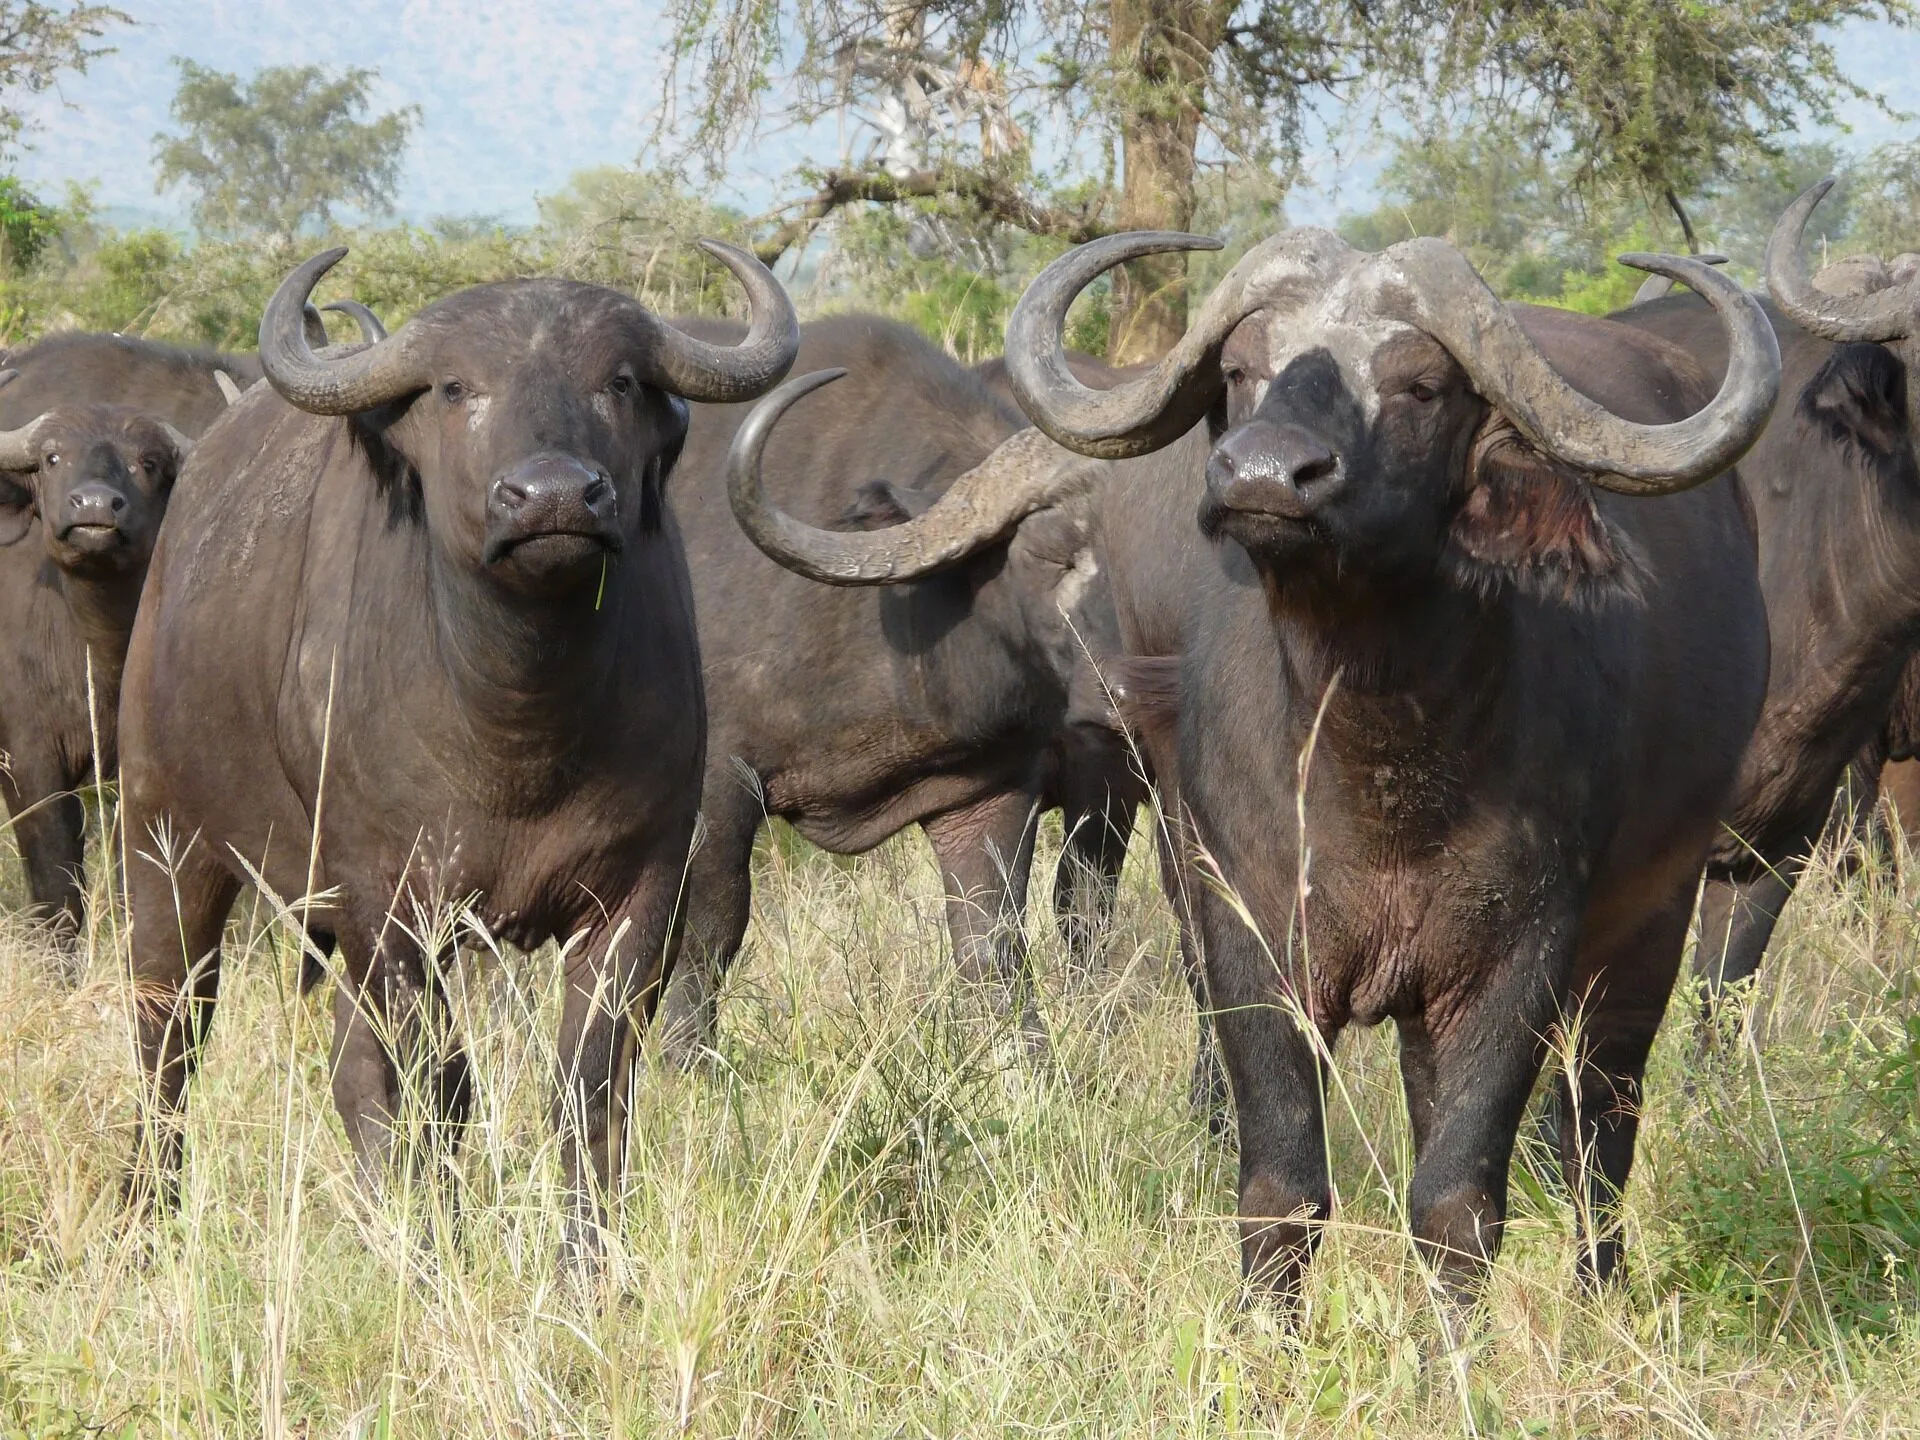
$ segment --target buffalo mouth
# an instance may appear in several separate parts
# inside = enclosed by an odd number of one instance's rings
[[[124,548],[131,542],[118,526],[111,523],[77,523],[65,527],[56,532],[56,539],[63,545],[81,554],[100,555]]]
[[[541,569],[557,568],[604,556],[619,554],[623,548],[622,539],[617,533],[599,530],[578,530],[564,529],[492,536],[488,540],[483,554],[487,564],[492,565],[511,559],[522,564],[529,563]]]

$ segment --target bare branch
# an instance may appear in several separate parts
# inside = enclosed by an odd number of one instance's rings
[[[977,169],[939,167],[895,175],[885,171],[828,171],[815,195],[786,208],[799,210],[753,247],[762,262],[770,265],[796,244],[803,244],[821,222],[841,207],[858,202],[897,204],[919,199],[949,199],[968,205],[982,217],[1033,234],[1063,239],[1076,244],[1113,233],[1114,228],[1103,219],[1108,197],[1103,193],[1083,207],[1070,208],[1047,204],[1024,194],[1010,181]]]

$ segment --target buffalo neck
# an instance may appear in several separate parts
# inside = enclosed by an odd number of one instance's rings
[[[514,595],[464,566],[436,559],[428,565],[428,599],[434,648],[468,739],[504,764],[549,774],[557,762],[573,757],[599,733],[617,701],[626,630],[634,623],[634,586],[621,575],[622,565],[611,560],[601,590],[546,600]]]
[[[1258,566],[1296,725],[1310,728],[1332,686],[1320,738],[1374,761],[1395,744],[1410,750],[1427,750],[1476,733],[1475,721],[1496,699],[1510,662],[1510,633],[1502,600],[1467,593],[1436,575],[1390,577],[1283,575]]]
[[[91,660],[94,687],[101,713],[110,716],[116,710],[120,683],[141,592],[145,566],[126,571],[93,572],[71,570],[50,564],[68,611]]]

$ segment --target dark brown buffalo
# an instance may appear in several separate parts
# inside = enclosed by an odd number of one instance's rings
[[[1325,1051],[1348,1021],[1397,1020],[1417,1152],[1409,1202],[1415,1236],[1455,1294],[1468,1294],[1500,1241],[1513,1140],[1549,1034],[1580,1011],[1578,1084],[1562,1157],[1583,1204],[1582,1272],[1608,1275],[1620,1248],[1614,1207],[1630,1166],[1641,1074],[1682,953],[1695,883],[1765,688],[1766,640],[1750,517],[1727,470],[1759,432],[1775,394],[1779,363],[1765,319],[1739,289],[1694,261],[1637,258],[1710,294],[1739,340],[1733,375],[1712,400],[1685,355],[1630,329],[1588,317],[1502,306],[1450,246],[1415,240],[1368,258],[1324,231],[1294,231],[1261,245],[1233,268],[1172,354],[1143,377],[1103,394],[1077,384],[1058,354],[1062,320],[1074,294],[1115,263],[1204,241],[1182,236],[1123,235],[1073,251],[1036,280],[1016,311],[1007,348],[1016,391],[1038,425],[1067,446],[1108,458],[1192,446],[1175,485],[1161,465],[1122,459],[1107,477],[1105,552],[1131,677],[1178,715],[1154,765],[1192,829],[1191,911],[1239,1116],[1243,1266],[1263,1293],[1291,1297],[1332,1200],[1323,1124]],[[1042,497],[1037,475],[958,486],[917,524],[955,551]],[[750,490],[754,453],[783,411],[828,376],[794,379],[763,404],[735,451],[735,487]],[[1216,439],[1180,438],[1211,415]]]
[[[1714,846],[1702,899],[1696,967],[1712,996],[1756,972],[1781,911],[1834,808],[1836,788],[1857,755],[1868,782],[1884,757],[1882,740],[1902,668],[1920,640],[1920,421],[1910,375],[1920,337],[1920,281],[1891,287],[1885,274],[1859,285],[1823,275],[1834,289],[1870,293],[1832,294],[1811,285],[1799,256],[1804,226],[1830,181],[1803,194],[1782,218],[1768,247],[1769,312],[1782,354],[1784,398],[1774,419],[1739,470],[1759,530],[1761,576],[1770,622],[1772,663],[1767,699],[1721,836]],[[1726,342],[1718,321],[1695,297],[1678,296],[1623,311],[1617,318],[1686,349],[1711,376],[1725,368]]]
[[[672,502],[691,562],[710,717],[702,838],[688,872],[687,941],[667,995],[663,1033],[683,1063],[713,1037],[715,987],[737,951],[749,917],[751,846],[768,816],[784,818],[812,842],[836,853],[858,853],[917,823],[931,840],[943,874],[950,931],[962,973],[989,983],[1038,1040],[1021,928],[1036,820],[1069,783],[1092,784],[1065,767],[1114,737],[1110,708],[1085,657],[1112,629],[1091,557],[1094,503],[1084,494],[1006,520],[991,541],[949,558],[894,541],[966,476],[1001,463],[1083,477],[1098,469],[1033,432],[973,374],[906,327],[871,316],[838,316],[802,328],[801,359],[849,372],[831,407],[816,407],[790,424],[764,466],[764,484],[780,505],[805,520],[800,541],[818,540],[827,586],[793,573],[761,554],[734,519],[723,482],[729,449],[747,416],[746,405],[696,408]],[[889,558],[854,575],[833,569],[833,547],[850,544]]]
[[[11,357],[16,372],[0,397],[0,613],[6,621],[0,647],[0,784],[24,864],[33,914],[49,921],[69,979],[84,912],[84,814],[77,787],[114,773],[120,676],[141,586],[172,482],[196,437],[226,410],[222,375],[258,376],[253,358],[183,350],[115,335],[65,333],[45,340]]]
[[[672,956],[677,902],[698,804],[705,720],[688,572],[663,492],[686,432],[686,400],[731,401],[761,393],[792,363],[798,328],[779,285],[744,251],[707,243],[749,291],[755,324],[739,347],[713,347],[668,327],[629,297],[585,283],[533,279],[475,287],[431,304],[388,340],[354,351],[311,351],[300,318],[312,285],[346,253],[330,250],[295,269],[269,305],[260,332],[267,377],[200,446],[178,483],[135,628],[122,702],[122,756],[139,1052],[148,1085],[129,1185],[136,1199],[169,1194],[181,1163],[184,1091],[218,994],[221,928],[240,885],[256,876],[343,959],[336,989],[332,1089],[366,1184],[387,1175],[410,1080],[422,1083],[424,1155],[443,1155],[468,1108],[471,1083],[436,974],[461,937],[434,917],[467,912],[499,940],[527,949],[561,941],[565,978],[554,1114],[570,1201],[569,1250],[591,1255],[619,1179],[635,1028]]]

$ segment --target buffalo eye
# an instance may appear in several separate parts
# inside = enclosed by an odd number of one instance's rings
[[[632,394],[636,387],[636,380],[631,372],[623,368],[610,379],[606,388],[613,395],[624,398]]]
[[[467,398],[468,392],[467,387],[459,380],[450,378],[443,382],[441,388],[441,394],[447,404],[458,404]]]
[[[1440,397],[1441,390],[1438,384],[1425,380],[1419,380],[1410,385],[1407,392],[1415,400],[1423,404],[1430,403]]]
[[[1247,376],[1245,370],[1238,366],[1227,366],[1224,371],[1224,378],[1229,386],[1238,386],[1247,382]]]
[[[147,456],[142,458],[141,465],[146,474],[151,477],[157,475],[160,469],[160,462],[155,456]]]

